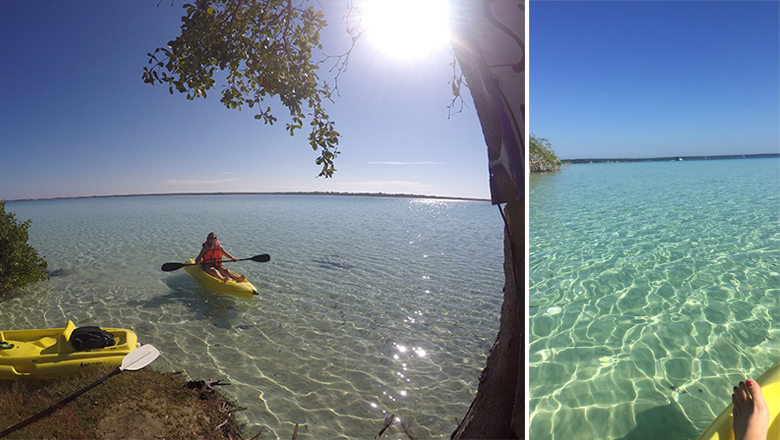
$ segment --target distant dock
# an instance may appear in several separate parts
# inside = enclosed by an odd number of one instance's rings
[[[562,159],[562,162],[574,164],[601,163],[637,162],[679,161],[706,160],[741,159],[772,158],[776,158],[780,157],[780,153],[772,153],[768,154],[729,155],[701,156],[677,156],[669,157],[647,158],[609,158],[569,159]]]

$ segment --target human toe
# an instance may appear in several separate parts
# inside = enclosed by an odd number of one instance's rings
[[[768,412],[768,410],[761,388],[757,382],[748,378],[746,385],[746,389],[749,391],[753,401],[754,407],[756,411],[763,412]]]
[[[749,396],[745,382],[740,381],[738,385],[733,387],[732,401],[736,404],[742,405],[747,400]]]
[[[750,393],[754,400],[764,401],[764,400],[761,388],[757,382],[753,380],[748,379],[746,383],[746,388]]]

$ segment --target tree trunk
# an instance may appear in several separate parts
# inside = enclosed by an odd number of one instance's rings
[[[525,13],[523,0],[452,0],[451,17],[452,45],[474,101],[488,149],[492,203],[498,204],[506,203],[505,216],[504,262],[505,283],[499,333],[480,376],[478,392],[465,417],[451,437],[455,439],[478,438],[524,438],[525,426],[525,297],[524,293],[525,281],[525,166],[524,162],[525,128],[524,107],[525,95]]]
[[[525,213],[524,202],[513,202],[506,205],[505,215],[509,226],[505,231],[504,267],[505,273],[504,301],[502,307],[499,333],[488,357],[485,368],[480,375],[478,392],[464,419],[452,435],[452,439],[486,438],[493,439],[524,438],[525,414],[525,342],[524,338],[525,296],[520,293],[524,291],[525,267]]]

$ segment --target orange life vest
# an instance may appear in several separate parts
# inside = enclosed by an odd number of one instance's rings
[[[203,257],[203,263],[204,267],[216,266],[220,266],[222,262],[222,249],[220,244],[218,240],[215,240],[214,246],[208,249],[208,242],[204,243],[204,245],[208,250]]]

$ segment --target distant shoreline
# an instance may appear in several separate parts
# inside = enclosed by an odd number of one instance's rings
[[[327,192],[319,192],[315,191],[309,192],[204,192],[182,193],[162,193],[140,194],[100,195],[34,198],[14,199],[5,200],[9,202],[34,201],[79,199],[102,198],[137,197],[185,196],[199,196],[254,195],[297,195],[336,196],[352,196],[375,197],[402,198],[434,199],[441,200],[473,201],[486,202],[490,202],[490,199],[438,196],[414,194],[376,193]]]
[[[669,157],[647,158],[610,158],[604,159],[600,158],[576,159],[562,159],[562,162],[574,164],[593,163],[605,163],[628,162],[646,162],[669,161],[713,160],[738,159],[771,158],[775,158],[780,157],[780,153],[770,153],[766,154],[732,155],[698,156],[679,156]]]

